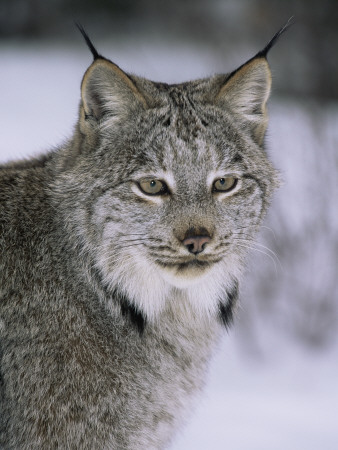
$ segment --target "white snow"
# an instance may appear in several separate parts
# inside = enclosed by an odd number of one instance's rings
[[[338,441],[338,399],[337,378],[338,360],[336,351],[326,354],[306,352],[295,345],[292,341],[275,346],[275,354],[266,356],[262,359],[253,359],[250,354],[241,352],[236,341],[235,332],[230,332],[230,336],[225,340],[213,363],[209,381],[205,394],[191,421],[181,437],[175,443],[172,450],[225,450],[336,450]]]
[[[337,325],[337,249],[329,240],[337,234],[338,217],[337,198],[337,130],[338,106],[334,105],[311,115],[312,106],[289,103],[273,103],[271,110],[271,125],[268,139],[274,161],[282,169],[285,185],[277,196],[268,223],[277,237],[273,238],[269,230],[263,230],[263,243],[281,239],[287,222],[287,234],[295,237],[297,243],[309,224],[317,227],[325,225],[325,233],[315,232],[304,241],[304,254],[293,255],[294,260],[287,260],[289,253],[279,258],[284,269],[275,271],[269,258],[254,253],[252,260],[256,262],[248,275],[238,320],[220,347],[213,362],[205,393],[188,425],[174,443],[173,450],[336,450],[338,446],[338,351],[336,326],[327,324],[328,317]],[[0,76],[0,161],[30,156],[56,145],[70,135],[76,119],[80,90],[81,77],[90,61],[90,55],[84,50],[11,44],[0,46],[1,67]],[[165,81],[204,76],[220,70],[219,61],[215,62],[205,49],[201,54],[193,49],[168,47],[164,50],[158,46],[149,44],[147,48],[128,50],[120,47],[114,50],[115,61],[123,67],[136,73]],[[302,325],[306,334],[311,324],[315,338],[320,337],[316,328],[320,318],[321,333],[330,332],[330,344],[313,349],[300,341],[295,330]],[[306,315],[322,291],[330,287],[328,304],[333,309],[330,313],[311,316]],[[271,302],[261,303],[262,289],[268,287]],[[315,293],[313,299],[307,303],[305,292]],[[300,325],[294,324],[296,317]]]

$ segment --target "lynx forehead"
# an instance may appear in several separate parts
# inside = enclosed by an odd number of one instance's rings
[[[276,34],[263,51],[231,73],[174,85],[154,82],[126,73],[115,64],[98,54],[85,32],[80,28],[95,58],[82,80],[79,117],[74,134],[65,145],[36,159],[9,163],[0,168],[0,447],[6,449],[33,449],[62,448],[146,450],[167,448],[191,407],[194,394],[201,389],[213,347],[231,321],[237,299],[238,285],[247,252],[251,247],[279,179],[268,159],[264,147],[264,137],[267,125],[266,103],[270,92],[271,78],[266,54],[286,27]]]

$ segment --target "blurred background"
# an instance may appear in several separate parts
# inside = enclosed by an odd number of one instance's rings
[[[270,124],[267,137],[268,152],[276,167],[280,169],[284,183],[274,199],[256,248],[252,253],[246,277],[242,284],[241,301],[235,324],[214,358],[206,390],[188,426],[174,443],[173,449],[248,450],[334,450],[338,444],[338,131],[338,0],[173,0],[169,1],[155,0],[0,0],[0,161],[36,154],[59,144],[70,135],[76,119],[82,75],[91,61],[91,56],[74,24],[74,20],[81,22],[100,52],[126,70],[158,81],[177,82],[233,70],[260,50],[280,27],[293,15],[295,23],[268,55],[273,75],[273,88],[270,104]]]

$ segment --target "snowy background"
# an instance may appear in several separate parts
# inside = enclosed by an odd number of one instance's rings
[[[281,172],[284,184],[275,197],[260,237],[260,251],[253,252],[241,293],[241,303],[234,326],[221,344],[213,360],[206,389],[192,418],[174,443],[173,450],[337,450],[338,443],[338,97],[332,88],[328,97],[327,89],[331,81],[311,69],[316,63],[305,58],[306,52],[299,51],[299,69],[293,58],[286,70],[285,56],[295,54],[304,43],[291,29],[272,51],[270,60],[274,77],[274,87],[270,104],[270,123],[267,139],[268,153]],[[11,34],[4,27],[4,1],[0,6],[0,163],[14,158],[28,157],[60,144],[71,134],[76,119],[82,75],[91,61],[89,53],[75,32],[61,40],[42,32],[28,37],[19,29]],[[124,35],[119,28],[117,35],[105,36],[96,27],[92,37],[100,52],[113,60],[126,70],[161,81],[176,82],[231,70],[253,55],[290,15],[288,11],[274,28],[261,17],[256,45],[247,33],[247,43],[235,33],[232,41],[217,48],[201,38],[198,42],[176,36],[143,34],[130,32]],[[238,4],[244,7],[227,9],[227,22],[248,23],[248,13],[242,0]],[[328,55],[327,70],[332,72],[333,63]],[[324,80],[323,92],[318,90],[318,80]],[[309,72],[302,77],[306,66]]]

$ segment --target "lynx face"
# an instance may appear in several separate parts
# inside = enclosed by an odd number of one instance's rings
[[[128,75],[107,59],[97,58],[85,74],[82,85],[81,117],[79,125],[83,138],[81,151],[87,155],[74,175],[83,199],[77,212],[83,223],[80,233],[86,233],[85,241],[91,243],[89,251],[105,285],[111,290],[120,289],[137,308],[149,318],[155,318],[167,305],[169,296],[188,303],[201,314],[214,314],[221,299],[239,277],[245,257],[266,210],[271,193],[276,184],[276,174],[266,156],[262,145],[267,122],[265,105],[270,91],[270,71],[265,58],[258,56],[230,75],[223,75],[178,85],[161,84]]]

